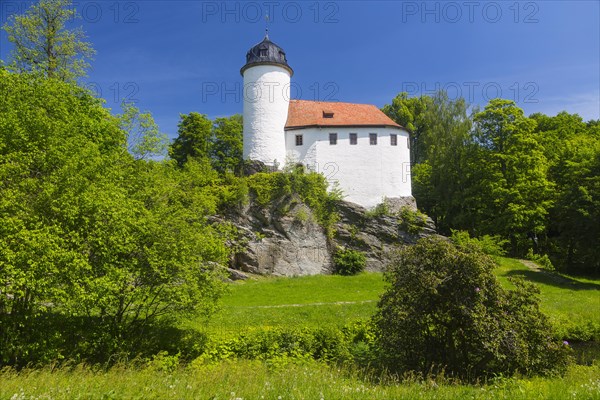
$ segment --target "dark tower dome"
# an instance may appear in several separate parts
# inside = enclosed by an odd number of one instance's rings
[[[251,67],[259,65],[275,65],[280,66],[288,70],[291,76],[293,75],[293,71],[287,62],[286,55],[283,49],[269,39],[268,34],[266,34],[263,41],[254,46],[247,52],[246,59],[246,64],[241,68],[240,72],[243,76],[245,70]]]

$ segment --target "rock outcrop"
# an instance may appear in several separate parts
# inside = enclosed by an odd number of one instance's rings
[[[399,217],[397,213],[369,211],[357,204],[340,201],[337,208],[339,219],[328,234],[318,222],[311,209],[301,201],[298,196],[292,195],[281,199],[268,207],[262,207],[252,202],[224,217],[214,218],[214,222],[229,222],[237,229],[237,239],[231,244],[237,249],[231,261],[231,268],[248,273],[287,276],[326,274],[333,272],[333,253],[340,247],[350,248],[364,252],[367,259],[367,271],[382,271],[389,260],[390,252],[406,244],[413,244],[421,237],[434,234],[435,230],[431,219],[408,222]]]

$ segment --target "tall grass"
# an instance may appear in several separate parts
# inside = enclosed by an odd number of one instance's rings
[[[144,367],[118,366],[106,371],[98,371],[86,366],[34,369],[17,372],[10,369],[0,370],[0,399],[164,399],[168,398],[193,399],[421,399],[600,399],[600,366],[597,343],[576,344],[579,361],[585,365],[573,365],[564,377],[522,379],[501,377],[481,385],[460,385],[442,379],[398,381],[388,378],[381,380],[360,371],[305,359],[290,361],[284,358],[266,361],[250,360],[226,360],[213,363],[195,361],[184,367],[170,362],[153,362]],[[385,286],[381,274],[365,273],[355,276],[319,276],[296,278],[266,278],[233,284],[220,313],[208,323],[202,320],[187,321],[186,325],[202,330],[212,337],[227,336],[272,327],[310,327],[343,326],[352,321],[368,319],[375,309],[377,299]],[[574,327],[600,324],[600,281],[571,277],[531,270],[516,260],[499,258],[501,266],[495,271],[502,283],[509,287],[508,276],[523,275],[541,289],[542,309],[557,323],[569,330]]]
[[[274,366],[256,361],[235,361],[211,365],[194,366],[167,372],[150,368],[138,369],[119,367],[103,372],[96,372],[84,366],[78,366],[72,369],[48,370],[28,370],[18,373],[8,370],[0,372],[0,398],[17,400],[36,399],[227,399],[442,399],[600,399],[600,369],[598,365],[591,367],[574,366],[563,378],[507,379],[498,379],[483,385],[460,385],[449,382],[425,380],[400,383],[392,380],[378,383],[373,377],[361,376],[360,372],[337,368],[315,363]]]

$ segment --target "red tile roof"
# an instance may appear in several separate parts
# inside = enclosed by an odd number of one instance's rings
[[[336,102],[328,102],[297,100],[291,100],[289,105],[287,122],[285,128],[287,130],[310,127],[331,126],[386,126],[401,127],[387,116],[374,105]],[[333,113],[333,117],[329,118],[325,118],[326,113]]]

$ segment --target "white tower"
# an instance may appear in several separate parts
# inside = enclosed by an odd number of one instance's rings
[[[286,156],[285,132],[284,128],[287,120],[290,97],[290,81],[293,71],[287,63],[286,55],[282,48],[270,41],[267,33],[263,41],[251,48],[246,55],[246,63],[240,70],[244,80],[243,95],[243,159],[248,160],[256,160],[270,166],[278,165],[283,168]]]

